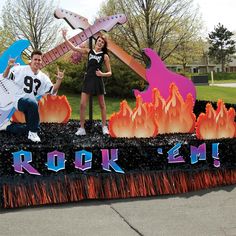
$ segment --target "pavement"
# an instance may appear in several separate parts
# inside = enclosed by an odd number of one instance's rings
[[[177,195],[167,196],[158,196],[150,198],[140,198],[106,201],[84,201],[71,204],[48,206],[32,207],[21,209],[6,210],[0,209],[0,236],[16,236],[36,236],[40,235],[59,236],[81,235],[85,236],[89,235],[102,236],[135,236],[139,235],[152,236],[166,235],[185,236],[224,236],[236,236],[236,185],[223,187]]]
[[[220,84],[216,83],[212,83],[214,84],[210,84],[210,86],[214,86],[227,87],[236,87],[236,83],[218,83]]]

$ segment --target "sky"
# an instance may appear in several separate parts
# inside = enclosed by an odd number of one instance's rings
[[[200,8],[200,12],[202,16],[203,22],[205,26],[207,31],[210,32],[214,30],[214,26],[215,26],[219,23],[223,24],[227,29],[235,33],[236,35],[236,0],[194,0],[197,6],[197,4],[198,4]]]
[[[219,22],[223,24],[227,29],[235,33],[236,33],[236,0],[194,0],[195,6],[199,5],[201,16],[202,14],[202,19],[204,24],[203,31],[207,31],[204,33],[207,33],[214,30],[214,26],[216,26]],[[63,8],[78,14],[84,16],[88,19],[90,23],[93,23],[98,11],[100,6],[105,0],[55,0],[57,7]],[[1,10],[6,0],[0,0],[0,10]]]

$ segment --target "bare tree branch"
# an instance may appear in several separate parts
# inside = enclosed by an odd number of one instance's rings
[[[160,56],[164,59],[168,58],[187,38],[190,39],[197,36],[200,26],[200,19],[198,15],[198,9],[195,9],[193,5],[193,0],[108,0],[103,6],[100,12],[103,15],[115,14],[119,12],[124,13],[128,19],[127,23],[115,31],[115,36],[112,36],[113,40],[116,39],[129,51],[137,58],[142,59],[142,49],[148,47],[157,51]]]
[[[18,39],[25,38],[30,41],[31,46],[32,50],[38,49],[44,51],[46,51],[55,46],[57,36],[57,32],[59,28],[59,25],[53,14],[55,8],[53,6],[53,0],[7,0],[3,8],[1,17],[2,19],[4,29],[8,31],[11,38]]]

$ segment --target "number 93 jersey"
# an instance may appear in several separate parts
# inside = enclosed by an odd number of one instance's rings
[[[15,102],[17,103],[20,98],[24,97],[28,97],[36,100],[36,97],[44,95],[47,93],[52,93],[53,89],[53,85],[51,81],[47,75],[40,71],[36,74],[32,71],[30,66],[28,65],[24,65],[26,66],[15,66],[10,70],[9,77],[10,81],[12,79],[19,89],[16,93],[16,100]],[[16,103],[15,106],[17,109],[17,105]]]

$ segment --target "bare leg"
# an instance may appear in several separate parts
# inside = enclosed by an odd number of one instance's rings
[[[106,126],[106,106],[105,102],[104,95],[98,95],[98,100],[101,111],[102,125],[102,126]]]
[[[90,95],[83,92],[81,94],[80,110],[80,124],[81,128],[84,128],[85,120],[85,115],[86,111],[87,103],[88,100]]]

